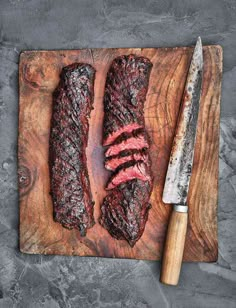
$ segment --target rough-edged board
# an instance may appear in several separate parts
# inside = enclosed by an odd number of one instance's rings
[[[170,210],[170,206],[163,205],[161,198],[179,107],[186,77],[192,54],[193,48],[140,48],[135,49],[94,49],[50,51],[27,51],[22,53],[20,57],[19,74],[20,96],[19,123],[19,180],[20,202],[20,250],[25,253],[38,254],[53,254],[112,257],[158,260],[161,256]],[[100,205],[105,194],[104,187],[109,174],[103,167],[104,151],[101,145],[101,138],[103,114],[103,97],[106,74],[113,59],[118,56],[132,53],[149,57],[153,64],[145,108],[146,127],[153,141],[150,152],[153,166],[154,182],[154,187],[151,199],[152,208],[149,213],[149,218],[143,235],[133,249],[126,242],[113,239],[106,230],[99,225]],[[49,194],[48,146],[52,101],[52,94],[59,81],[59,73],[63,67],[74,62],[90,63],[96,69],[95,92],[95,107],[91,115],[89,137],[89,144],[87,151],[89,172],[93,195],[95,200],[95,215],[96,225],[87,231],[87,237],[81,238],[77,230],[69,231],[53,221],[53,210],[51,198]],[[220,95],[222,68],[222,51],[220,46],[205,46],[204,51],[204,67],[203,88],[192,179],[189,199],[190,213],[184,260],[189,261],[216,261],[218,249],[217,240],[217,205]]]

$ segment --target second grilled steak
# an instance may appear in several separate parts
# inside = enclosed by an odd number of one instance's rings
[[[144,110],[144,104],[148,87],[149,77],[152,65],[148,59],[132,55],[118,57],[113,61],[107,76],[104,100],[104,135],[103,144],[108,146],[105,152],[105,168],[115,171],[110,178],[107,184],[108,195],[104,199],[101,208],[101,214],[100,222],[115,239],[125,239],[133,247],[137,240],[142,236],[148,216],[148,211],[150,207],[149,200],[152,189],[152,177],[150,167],[151,163],[148,151],[150,139],[145,129]]]
[[[54,220],[61,223],[65,227],[69,229],[75,228],[79,230],[81,235],[85,235],[87,229],[92,227],[94,223],[93,210],[94,202],[93,204],[87,167],[87,162],[85,150],[87,146],[89,125],[88,120],[93,104],[95,71],[92,66],[85,64],[80,64],[76,63],[63,68],[59,85],[54,93],[49,152],[49,162],[51,177],[51,189],[54,211]]]

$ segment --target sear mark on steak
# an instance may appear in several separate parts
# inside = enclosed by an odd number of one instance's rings
[[[152,65],[149,59],[143,57],[139,57],[131,54],[127,56],[121,56],[114,59],[108,72],[106,81],[104,99],[104,127],[103,145],[105,146],[113,143],[120,134],[124,132],[129,132],[139,128],[145,127],[143,111],[144,104],[148,87],[149,78]]]
[[[149,166],[150,164],[149,156],[147,155],[147,151],[146,149],[140,150],[135,149],[133,150],[125,150],[116,155],[109,157],[105,159],[105,167],[107,170],[114,171],[121,165],[127,162],[132,161],[142,161],[147,165]]]
[[[87,146],[89,125],[88,120],[93,104],[95,71],[93,67],[87,64],[75,63],[63,68],[60,77],[60,82],[53,96],[53,105],[49,149],[49,163],[51,178],[51,190],[53,202],[54,220],[60,223],[66,228],[71,229],[75,228],[79,230],[82,236],[86,235],[86,230],[94,225],[93,208],[94,204],[92,197],[87,167],[87,160],[85,150]]]
[[[101,212],[100,223],[103,227],[107,229],[110,234],[115,238],[119,240],[127,240],[129,244],[132,248],[142,235],[145,228],[145,225],[148,218],[148,213],[151,206],[149,203],[150,193],[151,195],[152,185],[147,180],[146,182],[136,179],[131,181],[124,183],[111,190],[105,198],[101,207]]]
[[[126,140],[132,137],[136,137],[142,134],[145,134],[145,129],[143,128],[140,128],[136,129],[130,132],[126,132],[126,131],[121,134],[116,138],[112,144],[112,145],[121,143],[121,142]],[[110,144],[109,147],[111,146]],[[146,138],[146,135],[145,136]]]
[[[107,184],[106,190],[110,190],[121,184],[134,179],[139,179],[143,181],[147,181],[152,184],[152,178],[150,174],[150,168],[142,161],[129,161],[118,167],[117,171],[112,175]]]

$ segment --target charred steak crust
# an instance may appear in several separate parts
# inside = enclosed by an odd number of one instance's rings
[[[142,134],[145,134],[145,130],[142,126],[142,128],[139,128],[134,130],[130,132],[126,132],[126,131],[121,134],[115,139],[113,143],[109,145],[109,147],[115,144],[118,144],[122,142],[127,140],[132,137],[137,137]]]
[[[143,155],[147,154],[147,149],[145,148],[141,150],[134,149],[132,150],[125,150],[116,155],[107,157],[106,159],[105,157],[105,162],[110,161],[113,159],[123,157],[129,156],[137,154],[141,154]]]
[[[119,130],[122,134],[124,126],[131,126],[129,131],[145,126],[144,120],[143,109],[147,91],[152,64],[149,59],[143,57],[139,57],[131,54],[127,56],[121,56],[114,59],[108,72],[106,81],[104,99],[104,116],[103,145],[110,145],[119,135]]]
[[[135,179],[124,184],[119,185],[115,189],[111,190],[105,198],[101,207],[101,212],[100,223],[103,227],[107,229],[110,234],[115,238],[121,240],[127,240],[129,244],[132,248],[142,235],[145,227],[146,222],[148,218],[148,213],[151,206],[149,203],[149,200],[152,189],[152,185],[150,183]]]
[[[49,163],[51,178],[51,191],[53,203],[54,220],[60,223],[65,227],[69,229],[77,228],[83,237],[86,233],[87,229],[94,225],[93,208],[94,204],[92,197],[87,167],[87,160],[85,150],[87,146],[89,125],[88,120],[91,111],[93,107],[94,87],[95,70],[91,65],[78,63],[64,67],[61,72],[59,84],[53,95],[53,106],[51,122],[51,127],[49,147]]]

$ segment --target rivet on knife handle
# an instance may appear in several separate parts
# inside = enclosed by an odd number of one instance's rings
[[[195,144],[198,118],[202,83],[203,59],[202,44],[199,36],[194,50],[190,66],[181,103],[171,154],[166,176],[162,199],[165,203],[174,205],[174,209],[170,218],[165,247],[162,262],[161,282],[172,285],[177,285],[179,278],[183,255],[187,226],[188,217],[186,204],[189,190],[189,184],[191,178]]]

